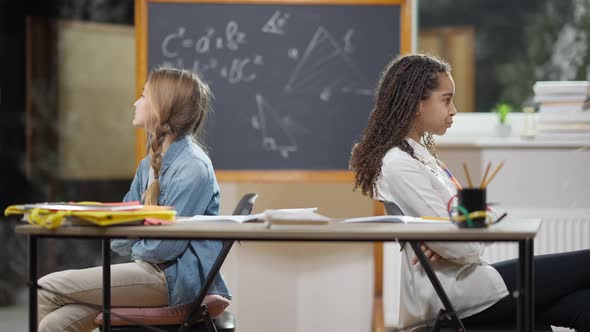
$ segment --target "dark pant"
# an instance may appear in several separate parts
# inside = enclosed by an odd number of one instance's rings
[[[573,328],[577,331],[590,331],[590,249],[571,252],[539,256],[534,256],[534,295],[535,317],[536,321],[558,326]],[[516,299],[510,294],[491,307],[479,313],[462,320],[466,327],[504,322],[514,322],[516,318]],[[502,277],[510,293],[515,292],[517,280],[518,260],[510,260],[497,263],[493,265]]]

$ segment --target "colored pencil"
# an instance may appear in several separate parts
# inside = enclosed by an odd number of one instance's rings
[[[492,173],[490,177],[484,182],[483,187],[484,188],[486,188],[488,185],[496,175],[502,167],[504,165],[504,161],[500,163]]]
[[[480,184],[480,188],[484,188],[484,184],[486,180],[488,174],[491,167],[491,162],[488,162],[485,172]]]
[[[459,190],[463,189],[462,188],[462,187],[446,166],[447,165],[442,164],[442,162],[439,163],[439,164],[444,171],[457,188]]]
[[[473,186],[469,171],[466,163],[464,161],[463,166],[464,170],[469,187],[469,188],[473,188]]]

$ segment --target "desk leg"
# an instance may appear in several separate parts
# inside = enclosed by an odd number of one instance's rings
[[[517,318],[518,330],[523,332],[528,331],[532,331],[534,328],[534,280],[533,269],[534,243],[532,239],[519,241],[519,261],[517,291],[518,289],[517,314]]]
[[[526,250],[526,241],[522,240],[518,242],[519,255],[517,274],[517,285],[516,289],[517,303],[517,330],[521,332],[526,332],[525,321],[525,316],[526,316],[524,311],[525,307],[524,296],[524,292],[523,287],[525,283],[525,272],[526,266],[525,262]]]
[[[525,292],[525,298],[527,298],[527,308],[526,312],[528,313],[527,319],[529,323],[530,330],[534,331],[535,327],[534,304],[534,240],[530,238],[527,242],[527,272],[527,286]]]
[[[29,238],[29,332],[37,332],[37,318],[38,314],[37,309],[37,237],[30,235]]]
[[[110,238],[105,238],[102,243],[103,251],[103,311],[103,316],[104,320],[102,332],[110,332],[111,320],[110,310],[111,304],[111,281],[110,276],[111,272],[110,257]]]

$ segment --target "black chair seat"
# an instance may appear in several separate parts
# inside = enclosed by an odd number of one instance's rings
[[[235,316],[229,311],[224,311],[223,313],[214,319],[215,325],[218,332],[234,332],[236,328],[235,321]]]

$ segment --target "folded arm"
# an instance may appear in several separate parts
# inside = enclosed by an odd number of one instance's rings
[[[428,175],[415,168],[401,168],[394,177],[393,175],[395,188],[404,194],[399,197],[400,205],[412,207],[416,212],[418,216],[431,216],[448,217],[447,204],[432,186]],[[458,264],[468,264],[476,262],[480,259],[483,254],[485,246],[484,242],[432,242],[428,241],[423,243],[436,254],[445,259]]]

